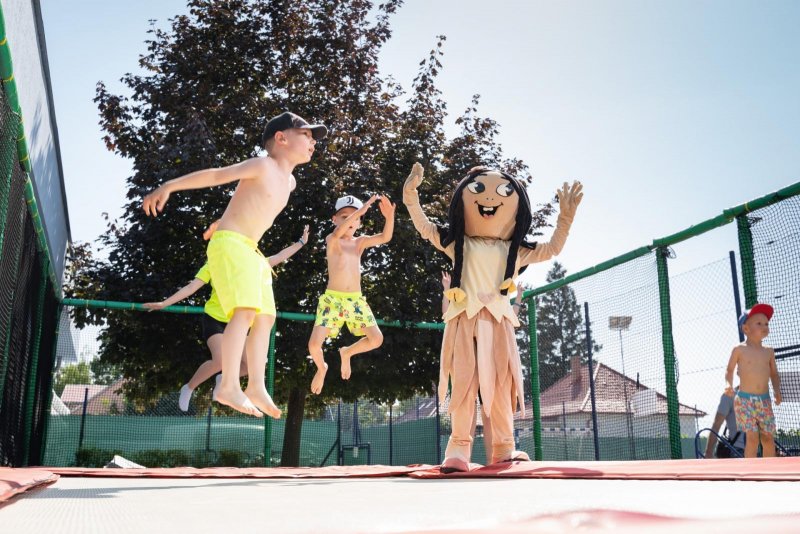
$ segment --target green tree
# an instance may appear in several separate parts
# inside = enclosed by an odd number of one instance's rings
[[[123,376],[121,367],[116,364],[110,364],[105,360],[101,358],[96,358],[90,362],[90,367],[92,378],[92,383],[102,385],[110,385],[112,384]]]
[[[91,384],[91,377],[89,364],[85,362],[64,366],[58,371],[54,380],[53,388],[56,394],[60,396],[63,392],[66,385],[73,384]]]
[[[556,382],[569,372],[571,356],[579,356],[581,364],[588,364],[588,354],[586,348],[586,334],[584,324],[583,308],[577,301],[574,290],[567,284],[556,289],[543,294],[538,299],[537,315],[538,349],[540,381],[540,388],[542,392]],[[564,278],[567,272],[561,263],[555,261],[546,278],[547,284]],[[603,346],[593,343],[593,355],[600,351]]]
[[[474,164],[494,164],[530,178],[522,161],[504,159],[496,137],[499,125],[477,115],[478,98],[458,121],[463,132],[451,142],[445,138],[443,124],[447,109],[434,82],[441,67],[443,36],[421,64],[410,94],[378,70],[378,53],[390,36],[389,19],[402,2],[390,0],[378,6],[366,0],[283,2],[260,0],[190,0],[189,15],[174,17],[168,30],[152,29],[147,52],[139,61],[146,74],[127,74],[122,80],[131,92],[130,98],[111,93],[101,81],[95,95],[108,148],[134,163],[122,222],[112,221],[100,242],[109,253],[106,261],[79,255],[82,266],[67,293],[74,297],[142,302],[163,298],[191,279],[204,260],[205,243],[199,238],[203,229],[223,212],[233,186],[174,194],[163,216],[147,220],[140,207],[142,194],[167,180],[201,168],[226,165],[260,154],[259,137],[267,119],[288,108],[329,126],[330,138],[320,145],[311,163],[295,169],[298,184],[289,204],[259,245],[267,253],[278,251],[298,237],[304,224],[312,225],[311,241],[286,267],[279,268],[274,287],[279,310],[313,313],[327,281],[323,237],[333,229],[330,217],[335,199],[345,193],[365,197],[372,193],[385,193],[397,202],[401,197],[402,184],[415,160],[427,166],[422,198],[432,219],[442,221],[455,183]],[[306,358],[310,323],[277,321],[276,401],[288,406],[281,463],[288,466],[299,463],[300,433],[304,413],[318,413],[329,403],[366,397],[380,403],[431,392],[437,376],[441,332],[384,328],[385,341],[380,350],[355,358],[353,378],[343,382],[336,371],[339,361],[330,345],[325,350],[331,367],[322,396],[307,396],[314,366]],[[126,378],[126,397],[140,407],[153,406],[166,393],[176,390],[207,356],[195,318],[180,315],[105,312],[100,354],[103,364],[118,366]],[[438,320],[441,294],[437,273],[448,265],[446,258],[420,239],[400,205],[392,244],[368,250],[363,259],[362,288],[377,317],[411,322]],[[384,222],[376,209],[364,220],[364,233],[378,231]],[[100,314],[75,311],[78,321],[101,321]],[[200,305],[208,294],[198,293],[186,303]],[[542,224],[551,207],[546,205],[537,223]],[[335,345],[353,342],[346,336]]]

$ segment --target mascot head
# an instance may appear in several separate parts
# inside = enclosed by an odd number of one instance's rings
[[[474,167],[458,184],[452,198],[448,213],[448,229],[439,229],[442,246],[447,246],[451,243],[455,242],[455,260],[452,278],[452,288],[460,287],[463,262],[463,250],[464,236],[490,238],[511,241],[504,277],[507,281],[513,278],[519,247],[535,248],[535,244],[523,241],[531,228],[532,220],[530,202],[524,185],[514,177],[506,173],[482,167]],[[506,296],[508,289],[503,287],[501,293]]]

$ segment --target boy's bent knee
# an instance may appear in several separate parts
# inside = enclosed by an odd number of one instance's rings
[[[369,333],[368,332],[367,336],[373,348],[378,348],[383,344],[384,338],[383,334],[379,330],[375,332]]]

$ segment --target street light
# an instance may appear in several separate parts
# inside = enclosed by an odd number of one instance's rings
[[[636,453],[635,444],[633,438],[633,432],[631,414],[631,410],[627,388],[628,378],[625,370],[623,342],[622,335],[623,330],[628,330],[632,321],[632,316],[609,316],[609,329],[619,331],[620,354],[622,367],[623,383],[623,389],[627,430],[628,434],[630,451],[634,461],[636,458]]]

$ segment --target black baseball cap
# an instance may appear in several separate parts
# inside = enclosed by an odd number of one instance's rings
[[[286,111],[270,119],[265,128],[262,137],[262,144],[264,144],[278,132],[294,128],[311,130],[312,135],[315,140],[319,140],[324,139],[327,135],[327,127],[321,124],[312,125],[296,114]]]

